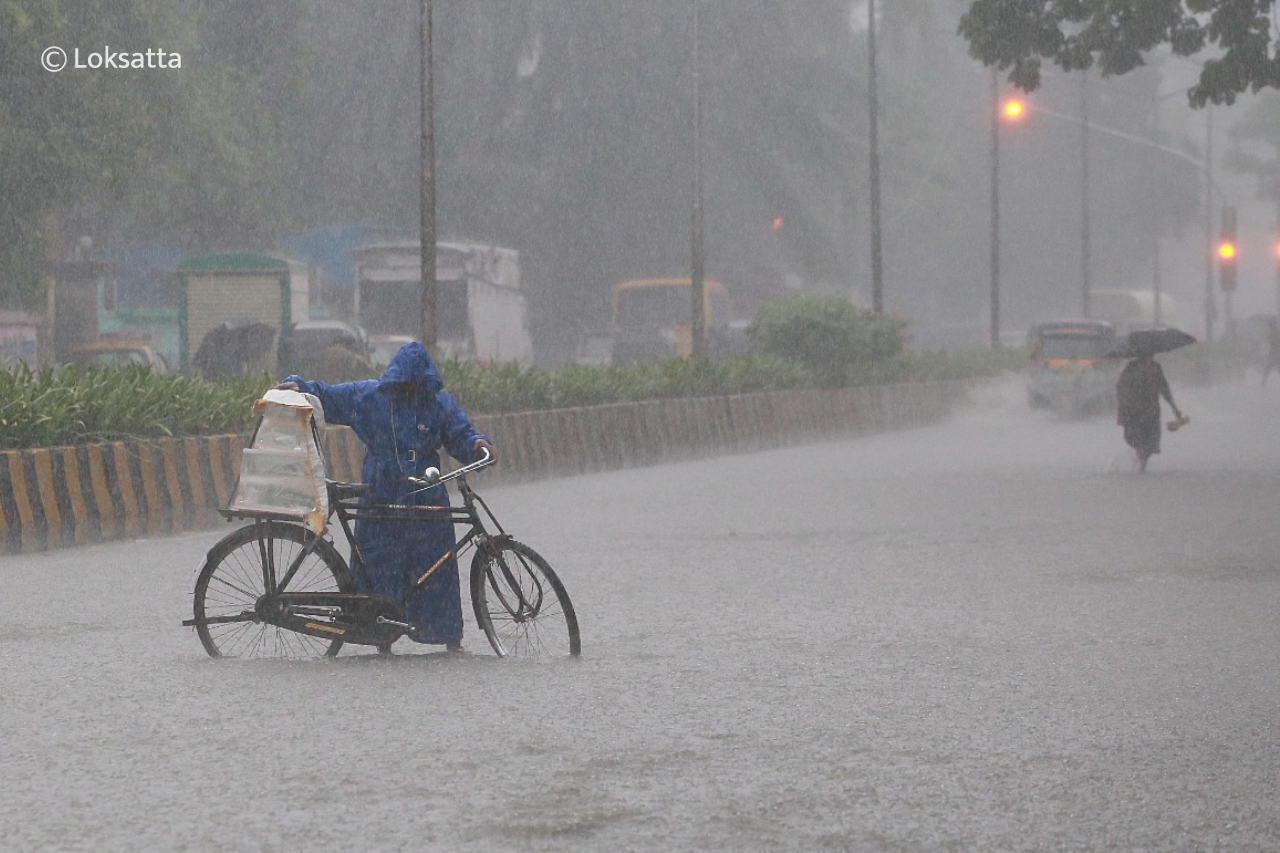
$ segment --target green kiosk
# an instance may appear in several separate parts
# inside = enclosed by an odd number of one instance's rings
[[[184,372],[199,370],[207,376],[231,376],[251,372],[276,372],[276,345],[282,330],[292,323],[308,319],[309,274],[305,265],[272,256],[255,254],[218,254],[189,259],[178,266],[179,311],[179,368]]]

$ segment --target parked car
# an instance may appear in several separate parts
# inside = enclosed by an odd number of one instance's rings
[[[167,373],[171,370],[162,355],[153,348],[148,341],[111,338],[102,338],[95,341],[74,347],[71,352],[72,364],[83,369],[103,366],[123,368],[133,366],[149,367],[156,373]]]
[[[374,377],[375,369],[368,338],[362,328],[345,322],[330,320],[301,321],[286,327],[280,341],[278,356],[279,369],[282,375],[295,374],[329,383],[337,383]]]
[[[402,346],[415,340],[412,336],[404,335],[382,335],[370,337],[370,356],[375,366],[385,367]]]

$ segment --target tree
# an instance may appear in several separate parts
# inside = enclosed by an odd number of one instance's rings
[[[1234,147],[1225,152],[1224,161],[1227,167],[1254,177],[1256,196],[1275,205],[1280,219],[1280,93],[1269,93],[1253,103],[1233,129]]]
[[[162,0],[82,0],[74,5],[49,0],[0,0],[0,187],[0,306],[37,305],[50,260],[63,258],[69,237],[89,233],[100,247],[145,237],[200,249],[221,245],[267,244],[282,225],[289,205],[280,190],[284,168],[278,111],[265,94],[289,92],[281,83],[298,75],[299,58],[280,14],[261,16],[250,30],[244,4]],[[159,48],[183,57],[181,69],[74,70],[51,73],[41,67],[41,52],[50,45],[91,50],[105,44],[121,50]],[[232,51],[240,43],[244,56]]]
[[[972,56],[1001,71],[1009,70],[1009,81],[1028,91],[1039,87],[1042,61],[1047,58],[1067,71],[1088,69],[1097,64],[1103,76],[1122,75],[1145,63],[1145,56],[1165,44],[1178,56],[1189,57],[1216,47],[1221,53],[1205,60],[1198,83],[1187,92],[1192,105],[1231,104],[1239,93],[1280,87],[1280,56],[1273,42],[1272,0],[1045,0],[1035,3],[1024,0],[974,0],[960,22],[959,33],[968,40]]]

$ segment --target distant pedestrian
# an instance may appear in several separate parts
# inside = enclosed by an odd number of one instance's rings
[[[1265,386],[1270,372],[1274,369],[1280,372],[1280,324],[1274,316],[1268,319],[1267,350],[1262,370],[1261,385]]]
[[[1138,471],[1143,472],[1151,455],[1160,453],[1161,421],[1160,398],[1165,398],[1178,420],[1170,423],[1180,426],[1187,421],[1176,405],[1163,370],[1151,355],[1143,355],[1131,360],[1122,371],[1117,382],[1117,423],[1123,427],[1125,441],[1136,452]]]

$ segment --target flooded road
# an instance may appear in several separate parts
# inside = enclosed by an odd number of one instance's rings
[[[1117,427],[1107,419],[1069,423],[1028,411],[1011,382],[976,391],[972,408],[941,426],[791,449],[515,486],[476,485],[512,533],[547,555],[569,588],[583,625],[581,660],[498,661],[471,624],[463,655],[405,653],[385,660],[357,648],[330,662],[209,661],[184,619],[202,554],[227,531],[0,559],[0,823],[5,849],[122,851],[619,850],[1277,850],[1280,842],[1280,446],[1280,388],[1173,389],[1192,425],[1170,436],[1144,476],[1130,472]]]

